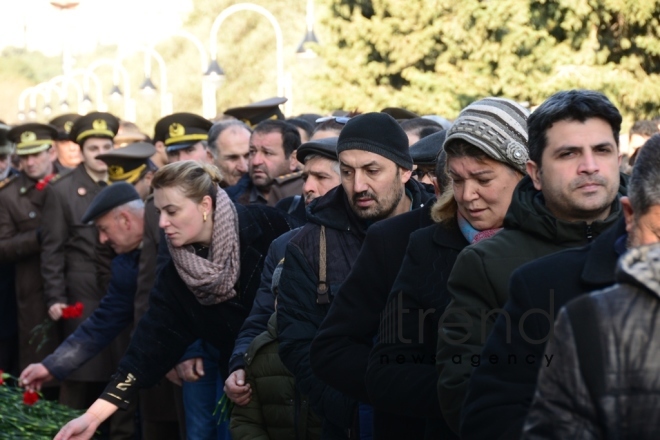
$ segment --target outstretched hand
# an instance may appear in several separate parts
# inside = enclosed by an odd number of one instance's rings
[[[58,433],[53,440],[86,440],[91,439],[100,424],[100,420],[94,415],[90,413],[86,413],[81,416],[67,423]]]
[[[43,383],[52,380],[53,377],[45,366],[41,363],[29,364],[21,373],[19,377],[19,385],[30,391],[40,391]]]

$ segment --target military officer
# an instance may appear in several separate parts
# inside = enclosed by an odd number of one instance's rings
[[[46,335],[47,341],[37,354],[37,344],[30,345],[30,331],[47,318],[47,310],[43,295],[43,283],[40,273],[40,227],[46,187],[54,175],[53,161],[56,155],[53,145],[58,133],[54,127],[42,124],[30,123],[15,127],[7,133],[7,139],[17,145],[16,151],[24,172],[13,174],[0,184],[0,245],[0,263],[12,263],[15,279],[15,300],[17,307],[17,317],[10,317],[18,320],[19,348],[19,367],[23,368],[30,363],[36,361],[59,344],[56,328],[52,328]]]
[[[108,176],[110,183],[123,181],[132,184],[144,202],[151,192],[151,181],[156,168],[149,158],[157,151],[152,144],[144,142],[135,142],[123,147],[115,149],[107,153],[102,154],[97,157],[108,165]]]
[[[74,122],[80,118],[80,115],[71,113],[61,115],[52,119],[49,124],[56,128],[58,133],[54,143],[56,154],[55,167],[58,174],[63,174],[79,165],[82,159],[79,145],[68,137]]]
[[[60,320],[62,308],[69,304],[80,301],[84,306],[83,316],[78,319],[68,319],[63,322],[64,336],[69,335],[94,310],[105,293],[109,278],[110,261],[114,255],[110,248],[99,243],[97,231],[93,225],[83,224],[81,220],[90,203],[107,183],[107,164],[96,157],[113,149],[113,138],[117,132],[119,120],[109,113],[93,112],[76,120],[71,129],[70,138],[81,147],[82,161],[75,169],[63,176],[59,176],[47,187],[43,213],[45,220],[42,225],[41,270],[44,281],[44,290],[49,316],[55,320]],[[119,353],[113,356],[112,348],[104,351],[70,376],[62,385],[60,401],[73,408],[85,408],[105,385],[113,372]]]

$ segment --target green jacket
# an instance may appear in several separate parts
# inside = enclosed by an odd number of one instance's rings
[[[299,394],[295,386],[295,379],[282,363],[278,354],[276,314],[274,312],[268,323],[268,329],[253,340],[245,355],[246,379],[252,390],[251,402],[245,406],[235,406],[232,412],[230,427],[233,440],[315,440],[321,437],[321,420],[310,410],[307,398]]]
[[[564,249],[585,245],[615,223],[623,213],[617,196],[613,204],[609,215],[604,221],[595,221],[589,225],[585,222],[567,222],[556,219],[545,206],[542,194],[535,189],[530,178],[525,176],[514,191],[512,201],[504,221],[504,229],[493,237],[467,247],[459,255],[448,280],[451,301],[440,321],[436,365],[439,373],[438,392],[441,409],[446,421],[455,432],[459,433],[460,413],[472,370],[481,362],[489,362],[491,359],[481,359],[481,352],[498,316],[509,297],[509,279],[514,270],[533,260]],[[622,174],[619,194],[625,194],[626,179]]]

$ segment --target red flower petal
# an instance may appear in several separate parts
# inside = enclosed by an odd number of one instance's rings
[[[32,391],[25,391],[23,394],[23,403],[30,406],[36,403],[39,399],[39,397],[37,393]]]

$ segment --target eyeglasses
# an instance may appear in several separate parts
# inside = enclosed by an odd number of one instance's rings
[[[351,119],[350,117],[338,116],[330,116],[326,117],[323,117],[316,119],[315,123],[318,124],[328,121],[333,120],[337,123],[344,125]]]
[[[430,170],[421,168],[418,168],[412,171],[412,177],[416,179],[417,180],[421,180],[427,175],[431,178],[435,177],[434,176],[434,170]]]

